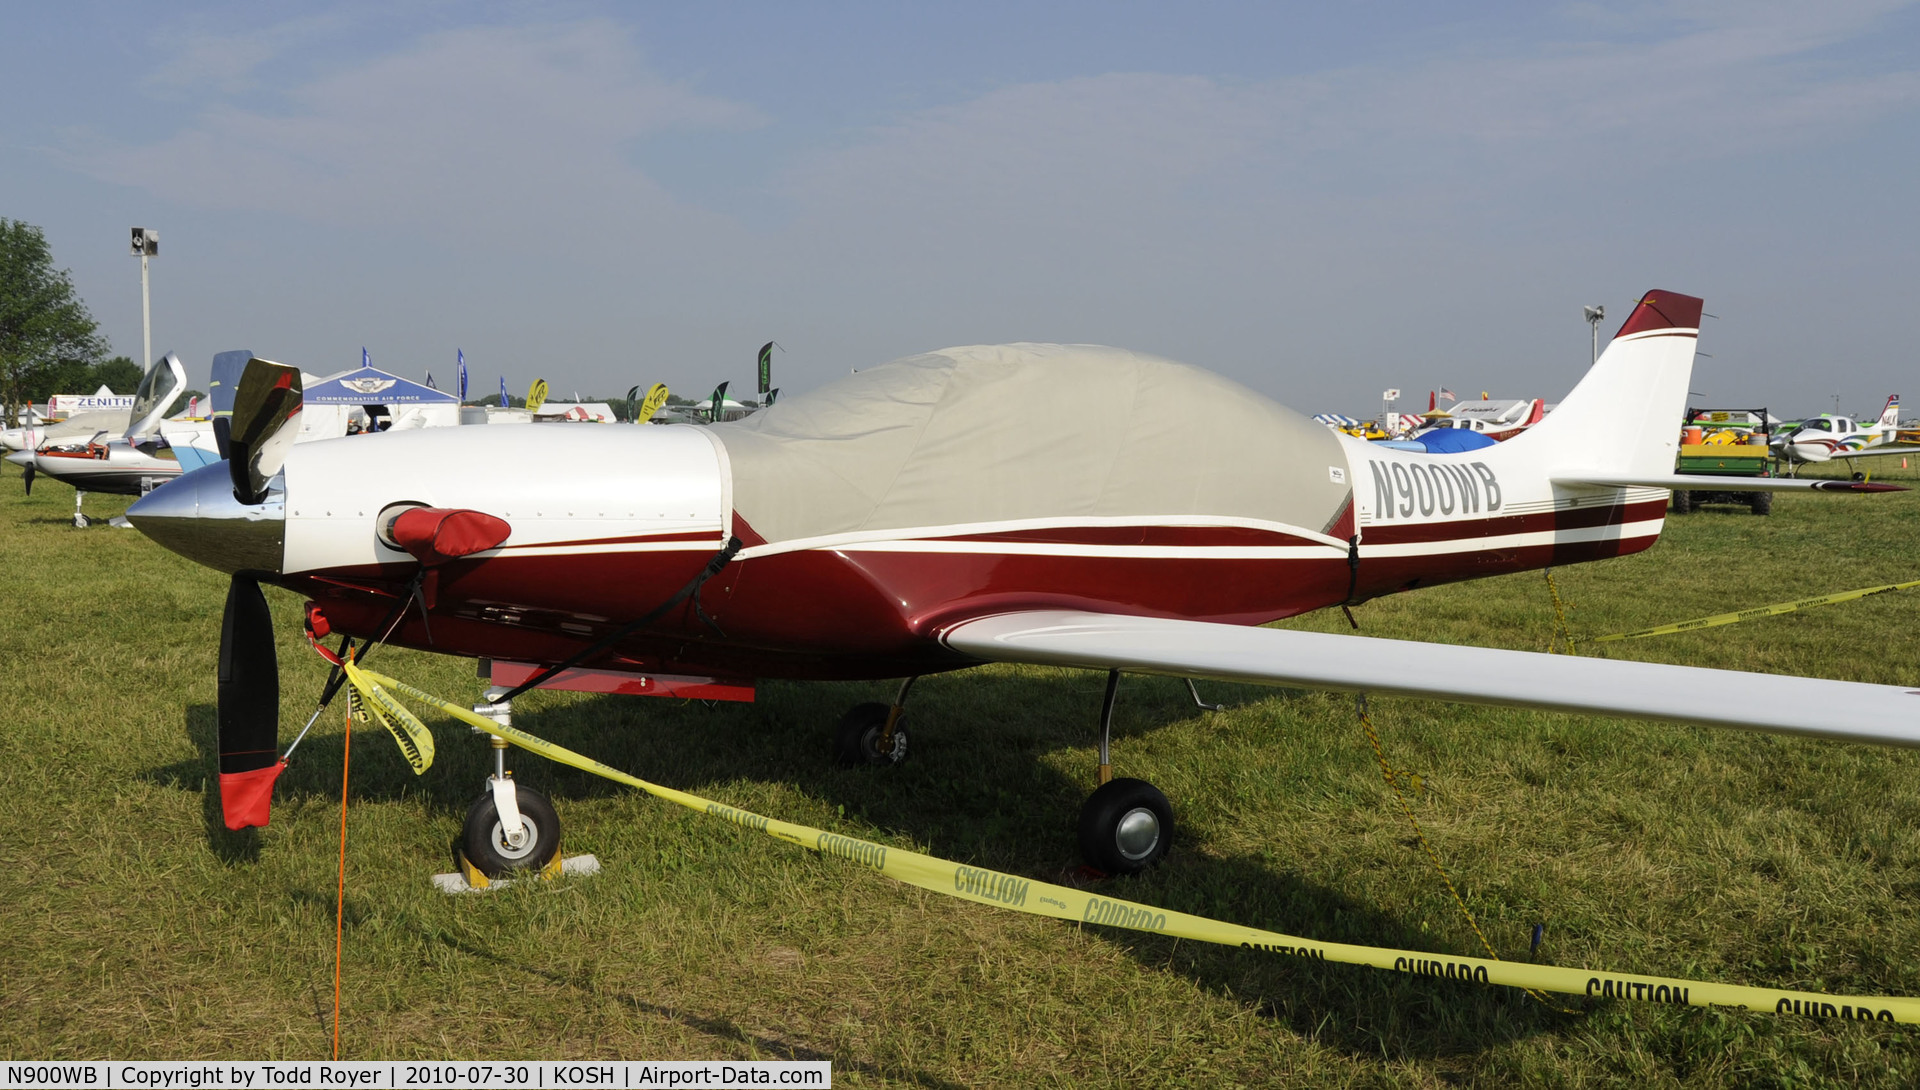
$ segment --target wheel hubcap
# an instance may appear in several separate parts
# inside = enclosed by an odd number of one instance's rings
[[[889,764],[898,764],[904,759],[907,748],[907,735],[904,729],[896,727],[891,748],[882,748],[885,742],[884,729],[875,727],[866,737],[867,749],[878,763]]]
[[[523,836],[520,843],[516,844],[509,839],[501,823],[497,822],[493,826],[491,839],[495,851],[504,858],[510,860],[519,860],[531,854],[540,837],[537,825],[523,813],[522,818]]]
[[[1129,811],[1122,816],[1117,826],[1115,838],[1116,846],[1122,856],[1130,861],[1138,861],[1150,855],[1160,839],[1160,821],[1154,812],[1144,807],[1139,807]]]

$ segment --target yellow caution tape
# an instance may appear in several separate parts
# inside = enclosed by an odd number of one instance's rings
[[[372,687],[364,693],[358,685],[349,691],[349,712],[362,723],[369,715],[388,730],[416,775],[423,774],[431,765],[435,755],[434,739],[426,726],[377,685]]]
[[[1885,996],[1848,996],[1757,987],[1326,942],[1232,924],[949,861],[898,848],[766,817],[648,782],[382,675],[346,664],[349,681],[391,715],[414,718],[395,701],[372,696],[387,687],[550,760],[586,771],[792,844],[855,862],[909,885],[972,902],[1063,920],[1099,924],[1248,949],[1270,955],[1366,966],[1415,976],[1674,1005],[1734,1007],[1757,1011],[1869,1021],[1920,1023],[1920,999]]]
[[[1912,588],[1920,585],[1920,580],[1854,590],[1789,602],[1769,605],[1612,635],[1591,638],[1583,642],[1595,643],[1634,639],[1732,624],[1751,619],[1782,614],[1805,608],[1849,601],[1879,594]]]

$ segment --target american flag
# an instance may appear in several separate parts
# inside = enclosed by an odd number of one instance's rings
[[[1451,390],[1443,387],[1438,394],[1440,398],[1451,401],[1457,400],[1457,395]]]

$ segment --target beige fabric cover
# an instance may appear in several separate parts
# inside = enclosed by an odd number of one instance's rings
[[[1178,523],[1181,516],[1232,516],[1324,530],[1337,518],[1351,491],[1328,468],[1345,469],[1345,459],[1331,431],[1225,378],[1184,364],[1110,347],[1023,343],[950,348],[879,365],[741,420],[712,427],[732,462],[734,511],[770,542],[864,531],[1066,517],[1135,516]]]

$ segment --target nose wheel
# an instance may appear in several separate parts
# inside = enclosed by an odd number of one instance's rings
[[[472,888],[486,888],[491,880],[530,874],[553,875],[561,872],[561,824],[550,800],[540,792],[518,785],[505,766],[507,740],[495,735],[489,737],[495,768],[484,792],[470,805],[455,852],[455,865]],[[510,722],[510,705],[491,702],[476,706],[475,711],[505,725]]]
[[[470,807],[463,827],[461,845],[466,862],[488,878],[510,877],[516,872],[541,870],[558,861],[561,840],[559,819],[551,803],[543,794],[524,787],[516,787],[514,804],[518,809],[516,828],[509,829],[509,823],[503,816],[494,791],[483,792]]]

